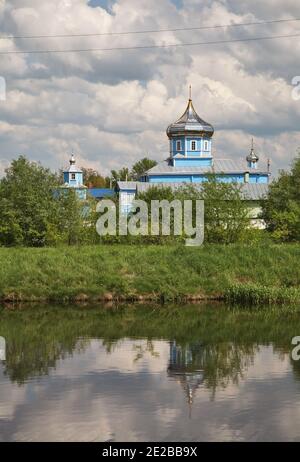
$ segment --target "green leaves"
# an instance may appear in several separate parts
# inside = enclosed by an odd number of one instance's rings
[[[249,212],[247,203],[242,198],[240,191],[240,185],[233,183],[226,183],[218,181],[216,177],[212,175],[203,185],[200,195],[205,204],[205,234],[207,242],[215,242],[229,244],[243,240],[244,235],[249,226]]]
[[[83,180],[85,185],[91,188],[106,188],[110,186],[109,183],[109,179],[108,179],[104,177],[94,169],[81,167],[81,168],[83,172]]]
[[[40,246],[46,244],[46,240],[47,224],[55,206],[54,191],[58,186],[58,178],[48,170],[37,163],[29,162],[25,157],[21,156],[16,160],[12,161],[11,165],[6,171],[6,176],[0,181],[0,228],[2,232],[0,234],[0,243],[3,245],[17,245]]]
[[[119,170],[111,170],[111,176],[112,186],[114,187],[118,181],[137,181],[151,168],[158,164],[153,160],[147,158],[143,158],[143,159],[135,163],[130,172],[129,168],[125,167]]]
[[[132,168],[131,175],[133,179],[137,181],[142,176],[150,169],[157,165],[157,161],[146,158],[143,158],[143,159],[135,163]]]
[[[244,240],[249,226],[249,209],[246,201],[242,199],[240,191],[240,185],[220,182],[214,175],[211,175],[206,182],[202,183],[200,188],[193,185],[187,184],[180,187],[174,191],[169,187],[152,186],[147,192],[138,195],[138,199],[145,200],[150,208],[151,200],[167,200],[170,202],[176,199],[181,201],[182,203],[186,200],[204,200],[205,210],[205,242],[228,244]]]
[[[35,162],[31,162],[22,156],[12,162],[11,166],[7,169],[5,177],[0,182],[0,245],[9,246],[21,246],[38,247],[50,245],[65,244],[71,245],[83,242],[94,242],[96,238],[96,233],[94,224],[96,217],[94,213],[95,205],[92,199],[82,202],[73,190],[60,190],[59,178],[48,169]]]
[[[295,159],[291,172],[281,171],[278,179],[271,184],[267,201],[264,201],[263,206],[263,212],[264,218],[267,224],[267,228],[271,232],[274,239],[280,241],[300,241],[300,157]]]

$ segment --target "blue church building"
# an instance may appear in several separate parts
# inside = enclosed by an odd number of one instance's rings
[[[62,190],[67,190],[71,189],[75,191],[78,196],[81,200],[87,200],[87,195],[91,196],[97,200],[100,200],[106,197],[110,197],[114,195],[114,190],[107,188],[89,188],[84,185],[83,171],[76,166],[76,161],[73,153],[69,161],[69,165],[63,172],[63,184],[61,187]]]
[[[182,116],[175,122],[168,126],[167,131],[169,142],[169,157],[149,170],[137,182],[127,181],[120,181],[117,185],[122,209],[125,212],[130,210],[130,205],[138,192],[146,191],[149,187],[161,185],[175,188],[180,186],[184,183],[188,183],[200,188],[202,183],[207,180],[209,174],[214,174],[218,181],[241,184],[241,192],[245,200],[256,202],[263,198],[267,193],[270,174],[268,165],[266,169],[261,169],[259,165],[259,158],[254,149],[253,140],[249,154],[245,156],[244,160],[222,159],[215,158],[212,152],[212,148],[214,129],[212,125],[200,118],[194,107],[190,96],[187,106]]]
[[[83,183],[83,171],[77,167],[74,155],[72,154],[71,158],[69,162],[69,167],[63,171],[63,178],[64,184],[60,187],[64,190],[72,189],[76,191],[76,193],[81,200],[86,200],[87,196],[87,187]]]

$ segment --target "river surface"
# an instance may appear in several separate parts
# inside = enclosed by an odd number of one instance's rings
[[[300,311],[281,308],[238,309],[215,304],[210,306],[175,306],[153,307],[138,306],[120,307],[54,307],[0,308],[0,334],[6,341],[6,359],[0,362],[0,441],[259,441],[300,440],[300,362],[291,359],[291,338],[300,334]]]

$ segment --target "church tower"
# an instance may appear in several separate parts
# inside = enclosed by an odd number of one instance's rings
[[[175,122],[167,128],[167,135],[170,141],[170,161],[172,166],[176,167],[180,166],[185,167],[195,166],[196,167],[211,167],[213,162],[212,153],[212,138],[214,131],[214,129],[212,125],[200,118],[193,105],[191,95],[191,86],[188,103],[184,114]]]
[[[75,189],[76,193],[80,199],[85,200],[86,198],[86,191],[87,187],[83,183],[83,172],[80,168],[76,167],[76,161],[73,153],[69,162],[69,167],[63,171],[64,184],[61,188],[70,189]]]
[[[257,164],[259,160],[259,158],[257,154],[255,153],[254,148],[254,142],[252,137],[251,148],[250,152],[246,158],[247,162],[249,168],[257,168]]]

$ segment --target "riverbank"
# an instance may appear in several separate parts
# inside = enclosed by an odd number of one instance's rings
[[[296,302],[300,301],[300,245],[269,245],[253,246],[234,245],[228,246],[214,245],[192,248],[181,246],[127,246],[123,245],[50,248],[37,249],[33,248],[0,248],[0,301],[5,302],[56,302],[60,303],[98,301],[145,301],[162,302],[171,301],[228,300],[234,303],[246,302],[250,304]]]

